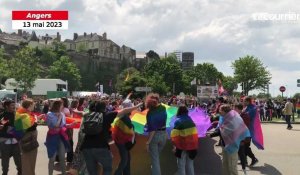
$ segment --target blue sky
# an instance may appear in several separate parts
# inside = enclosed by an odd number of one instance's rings
[[[107,31],[108,37],[120,45],[125,44],[139,51],[154,50],[161,54],[175,50],[190,51],[195,53],[196,63],[209,62],[214,63],[218,69],[227,75],[232,75],[231,61],[248,54],[260,58],[273,75],[270,91],[272,95],[279,95],[279,86],[283,85],[287,86],[287,94],[292,95],[300,90],[296,85],[296,80],[300,78],[300,18],[292,21],[286,19],[262,21],[255,20],[254,16],[261,13],[274,14],[300,14],[300,6],[293,0],[272,0],[243,0],[239,1],[233,0],[144,0],[54,0],[0,0],[0,26],[3,31],[11,31],[11,10],[69,10],[69,30],[61,32],[64,38],[72,38],[75,31],[80,34],[85,33],[96,32],[100,34]],[[37,31],[38,34],[44,34],[46,31]],[[50,35],[57,31],[47,31]]]

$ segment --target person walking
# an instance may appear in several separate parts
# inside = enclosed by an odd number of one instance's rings
[[[195,174],[194,167],[194,160],[197,154],[198,144],[198,133],[195,124],[188,114],[188,108],[185,106],[179,106],[177,114],[177,118],[174,124],[174,127],[171,132],[171,139],[174,146],[174,150],[173,150],[177,159],[177,163],[178,169],[177,174],[180,175],[193,175]]]
[[[245,145],[245,151],[247,156],[251,158],[252,161],[251,162],[250,166],[252,167],[256,164],[258,163],[258,159],[257,159],[252,151],[250,146],[251,142],[251,138],[254,143],[259,149],[263,149],[263,145],[259,142],[263,142],[262,139],[262,133],[260,133],[258,132],[261,132],[261,128],[258,128],[258,126],[254,124],[258,121],[259,121],[258,116],[259,118],[257,106],[254,103],[253,105],[253,101],[252,97],[249,96],[244,99],[244,105],[246,106],[243,111],[244,112],[248,114],[250,118],[250,123],[249,128],[251,136],[250,142],[247,142]],[[256,137],[258,133],[261,136],[261,140],[255,140],[257,139]]]
[[[49,129],[47,133],[47,136],[45,144],[47,148],[48,158],[49,158],[48,169],[48,174],[51,175],[53,174],[54,166],[56,156],[57,154],[60,160],[60,167],[62,174],[62,175],[66,175],[66,167],[64,159],[66,151],[70,147],[67,133],[66,132],[66,128],[70,128],[77,123],[75,122],[71,124],[66,124],[66,119],[64,113],[61,112],[64,106],[63,105],[62,101],[58,100],[53,102],[50,112],[47,114],[47,118],[46,122]]]
[[[35,175],[35,169],[38,150],[39,144],[37,140],[38,133],[37,128],[36,118],[31,114],[34,108],[34,103],[32,99],[27,99],[22,101],[21,107],[17,110],[15,120],[15,129],[17,133],[21,133],[21,138],[20,143],[21,151],[22,173],[24,175]],[[40,115],[38,118],[41,117]]]
[[[13,157],[15,165],[16,165],[17,173],[18,175],[22,175],[21,153],[21,152],[17,138],[13,135],[9,134],[9,130],[13,128],[14,127],[15,113],[15,102],[11,100],[7,100],[3,102],[4,112],[0,114],[0,122],[1,120],[0,127],[0,147],[1,157],[2,171],[2,175],[8,175],[9,169],[10,158]]]
[[[167,115],[166,108],[161,104],[159,104],[159,95],[157,94],[149,94],[146,98],[146,107],[149,110],[146,116],[146,120],[145,131],[149,133],[148,141],[146,143],[146,148],[150,155],[152,168],[151,169],[151,174],[154,175],[161,175],[160,160],[160,154],[164,147],[166,143],[167,138],[166,127]]]
[[[122,118],[126,114],[127,114],[136,109],[142,105],[141,103],[134,107],[122,109],[121,111],[117,112],[118,111],[112,112],[106,112],[106,101],[98,101],[92,103],[90,108],[90,112],[86,115],[86,121],[83,123],[84,127],[83,131],[85,135],[81,148],[86,164],[89,175],[98,175],[98,170],[97,168],[100,163],[103,169],[103,175],[111,175],[112,171],[112,155],[110,149],[109,142],[111,125],[116,117]],[[86,127],[91,125],[89,124],[93,121],[99,121],[97,125],[92,125],[95,127]]]
[[[250,133],[247,127],[240,116],[236,111],[232,110],[231,109],[229,105],[222,105],[220,109],[220,113],[223,117],[224,115],[224,120],[222,124],[220,125],[219,129],[215,130],[213,134],[208,134],[209,137],[212,137],[221,136],[222,153],[223,157],[222,162],[222,174],[225,175],[238,175],[237,166],[238,156],[238,152],[241,141],[250,136]]]
[[[291,100],[292,99],[288,98],[286,103],[285,104],[283,111],[283,113],[284,113],[287,125],[287,129],[290,130],[293,128],[291,124],[291,117],[293,114],[293,110],[294,106],[292,102],[291,104]]]
[[[250,145],[251,137],[247,137],[247,138],[241,141],[238,153],[240,161],[241,161],[242,170],[244,174],[245,175],[247,174],[246,170],[247,160],[246,150]],[[250,124],[250,119],[249,115],[245,112],[243,110],[243,105],[239,103],[234,106],[234,110],[238,113],[239,113],[244,122],[244,123],[247,127],[249,130]]]

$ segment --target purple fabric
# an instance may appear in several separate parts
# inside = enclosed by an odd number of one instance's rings
[[[199,108],[194,108],[196,109],[190,109],[188,114],[191,118],[195,124],[198,132],[198,137],[205,137],[208,129],[211,125],[210,117],[209,117],[203,109]],[[167,128],[167,131],[170,138],[170,136],[171,131],[174,127],[174,124],[176,120],[176,116],[173,116],[171,119],[170,123],[170,127]]]

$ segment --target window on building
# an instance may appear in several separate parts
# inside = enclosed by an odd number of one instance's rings
[[[92,42],[92,47],[94,47],[94,42]]]

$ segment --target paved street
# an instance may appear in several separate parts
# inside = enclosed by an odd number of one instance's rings
[[[259,162],[256,167],[248,171],[248,175],[257,175],[261,174],[272,175],[299,175],[300,149],[300,125],[294,125],[294,129],[290,131],[286,129],[286,124],[263,124],[263,128],[265,140],[265,151],[259,151],[252,146],[255,154],[259,160]],[[221,151],[221,147],[215,147],[216,141],[217,140],[205,138],[200,141],[199,153],[195,161],[196,171],[197,175],[204,174],[211,174],[216,175],[220,174],[221,162],[220,155]],[[132,175],[150,175],[150,163],[145,148],[144,138],[138,137],[138,143],[132,151]],[[36,175],[47,175],[47,170],[48,160],[46,150],[44,143],[47,127],[41,126],[39,129],[39,139],[40,145],[36,168]],[[169,142],[164,151],[162,158],[163,175],[171,175],[175,174],[176,168],[176,161],[171,151],[171,146]],[[8,174],[16,174],[14,164],[11,158],[10,166],[11,164],[10,173]],[[113,151],[115,160],[114,165],[116,164],[118,157],[116,150],[113,146]],[[241,167],[239,166],[240,173],[241,175]],[[59,174],[59,172],[55,172],[55,174]]]

